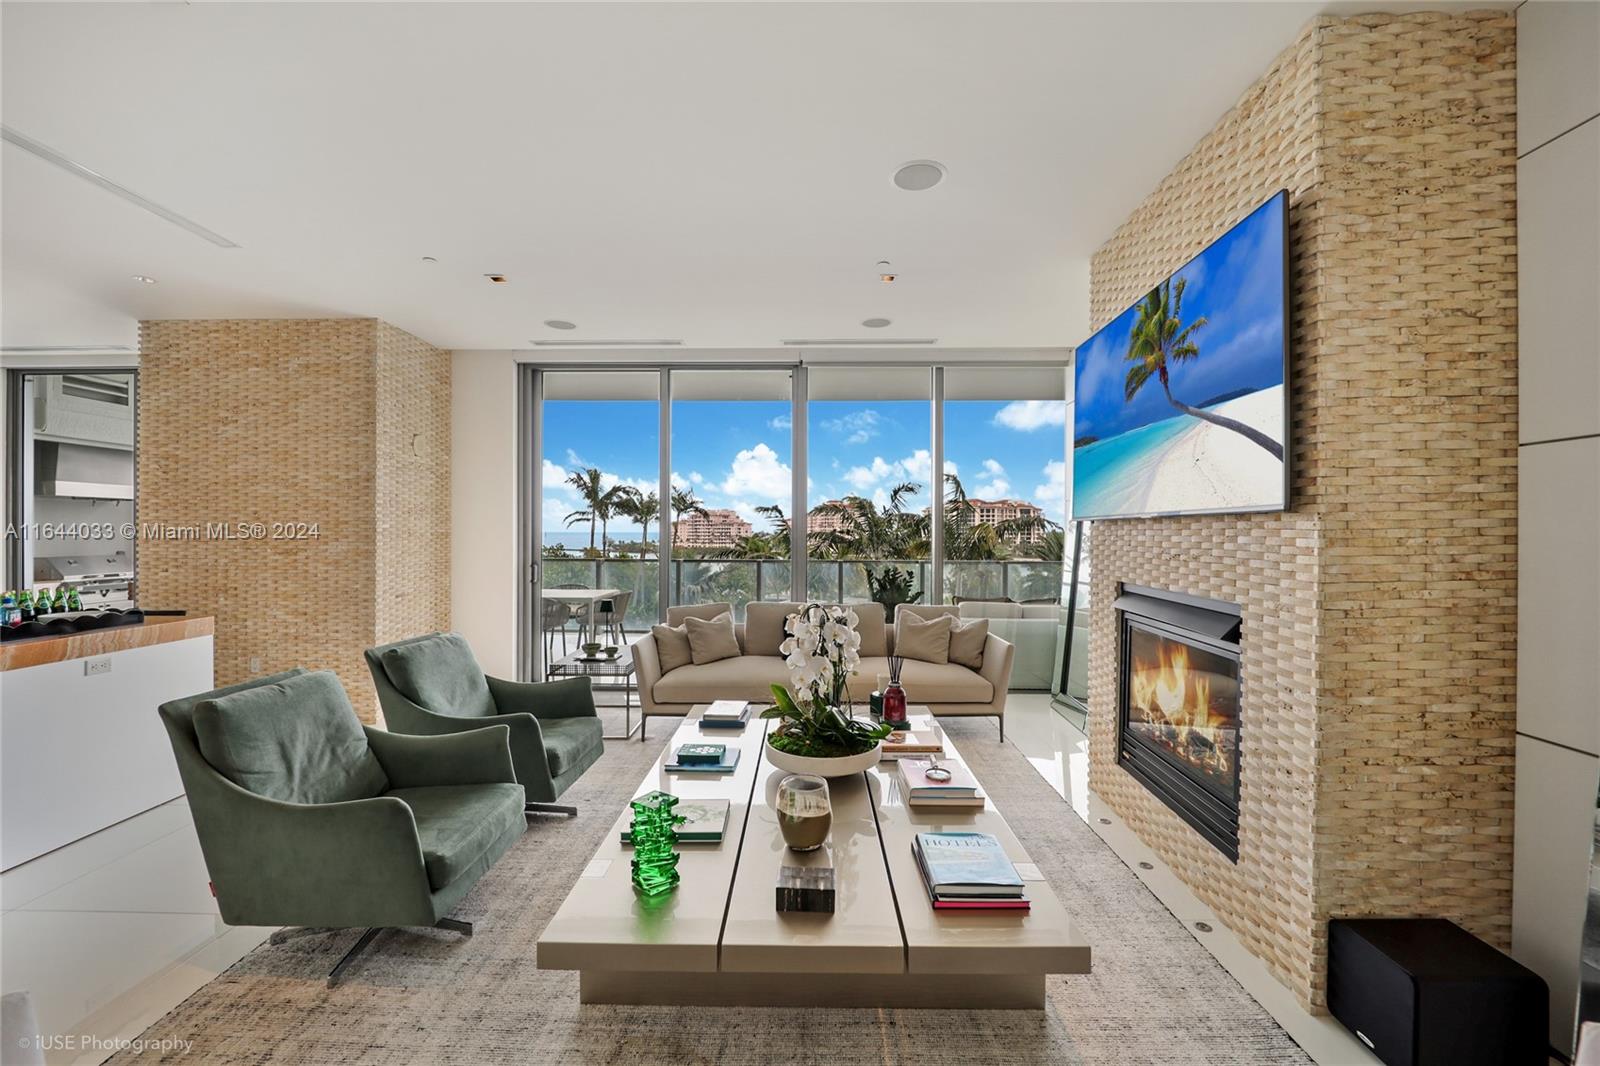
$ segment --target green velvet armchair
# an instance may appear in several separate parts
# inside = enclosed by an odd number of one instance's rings
[[[517,780],[527,790],[527,812],[576,815],[577,807],[554,802],[604,753],[603,728],[597,715],[589,678],[583,676],[543,683],[521,683],[485,676],[465,638],[453,633],[433,633],[365,651],[387,727],[394,733],[434,736],[481,728],[488,722],[509,727],[510,749]]]
[[[328,975],[330,986],[385,927],[435,926],[471,935],[472,925],[445,916],[526,830],[524,789],[516,782],[506,727],[483,724],[476,730],[437,738],[398,735],[362,726],[334,673],[294,670],[162,704],[158,710],[171,741],[221,916],[227,924],[366,930]],[[274,943],[292,935],[280,929]]]

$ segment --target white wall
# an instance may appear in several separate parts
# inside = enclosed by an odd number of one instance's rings
[[[517,363],[510,352],[456,353],[452,361],[452,616],[451,627],[466,636],[485,670],[492,675],[509,678],[517,677],[516,638],[517,439]]]
[[[1551,1043],[1570,1051],[1600,760],[1600,534],[1600,156],[1600,4],[1533,0],[1518,9],[1519,384],[1520,388],[1518,725],[1512,954],[1545,977],[1551,988]]]

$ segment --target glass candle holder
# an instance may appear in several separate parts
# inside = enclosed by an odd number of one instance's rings
[[[883,692],[882,701],[882,716],[884,721],[899,726],[906,724],[907,720],[907,697],[901,685],[897,682],[891,681],[887,689]]]
[[[827,841],[832,823],[831,800],[826,779],[805,773],[786,776],[779,784],[775,803],[781,833],[788,847],[797,852],[815,851]]]

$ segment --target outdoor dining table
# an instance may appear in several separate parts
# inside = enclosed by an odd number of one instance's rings
[[[547,588],[542,591],[542,598],[564,603],[570,606],[586,604],[590,607],[585,618],[580,618],[580,645],[587,633],[588,639],[592,640],[600,602],[619,597],[622,590],[614,588]]]

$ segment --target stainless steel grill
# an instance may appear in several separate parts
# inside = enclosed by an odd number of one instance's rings
[[[118,551],[110,555],[59,556],[41,557],[35,560],[34,586],[53,589],[64,582],[78,590],[84,609],[125,608],[133,606],[131,590],[133,575],[131,560],[126,552]]]

